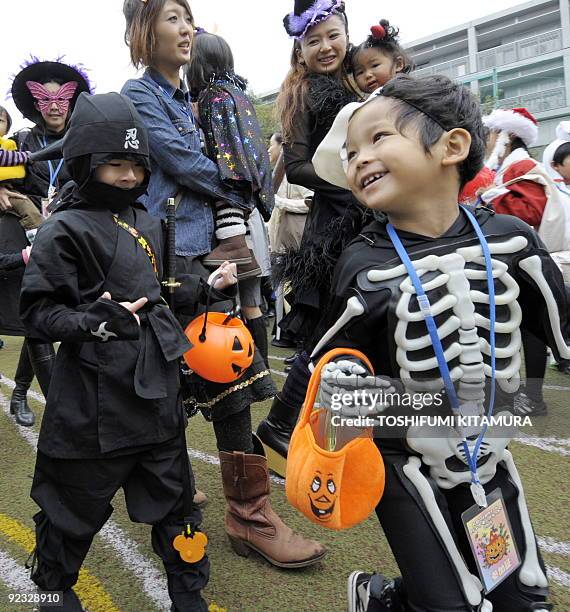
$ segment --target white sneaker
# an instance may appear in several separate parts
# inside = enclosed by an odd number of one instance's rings
[[[372,574],[357,570],[351,573],[348,579],[347,597],[348,603],[348,612],[365,612],[368,606],[369,596],[369,584]]]

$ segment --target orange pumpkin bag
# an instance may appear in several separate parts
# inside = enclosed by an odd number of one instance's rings
[[[234,297],[232,310],[229,314],[218,312],[210,312],[210,305],[213,286],[220,276],[218,274],[211,282],[208,289],[205,312],[191,321],[185,329],[185,334],[192,346],[183,356],[184,360],[190,369],[206,380],[218,383],[229,383],[238,380],[251,365],[253,361],[255,348],[252,336],[242,320],[238,318],[239,308]]]
[[[241,319],[230,314],[215,312],[207,312],[193,319],[185,330],[185,334],[193,346],[183,357],[188,366],[204,379],[219,383],[229,383],[238,380],[253,362],[254,344],[251,334]]]
[[[372,371],[372,367],[366,356],[356,350],[337,348],[326,353],[321,359],[312,374],[301,414],[292,436],[287,457],[286,494],[289,502],[313,522],[329,529],[340,530],[349,528],[365,520],[375,508],[384,493],[385,473],[382,457],[371,436],[354,438],[338,451],[325,450],[316,441],[313,427],[325,409],[313,409],[320,382],[321,369],[331,360],[340,355],[353,355],[365,362]]]

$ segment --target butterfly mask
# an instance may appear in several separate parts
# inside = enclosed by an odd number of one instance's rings
[[[26,81],[26,85],[35,100],[42,115],[48,114],[53,103],[57,106],[58,112],[62,115],[66,115],[69,110],[69,106],[72,99],[78,86],[77,81],[70,81],[64,84],[55,92],[51,92],[43,85],[34,81]]]

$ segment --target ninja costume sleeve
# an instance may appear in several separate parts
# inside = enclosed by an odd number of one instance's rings
[[[536,233],[529,230],[526,236],[529,241],[530,249],[526,250],[523,256],[517,260],[518,275],[520,289],[519,302],[523,313],[521,327],[527,330],[546,343],[552,350],[556,359],[570,359],[570,342],[568,289],[564,282],[562,274],[554,261],[547,252],[546,248]]]
[[[53,217],[39,229],[34,242],[33,252],[27,265],[23,280],[20,301],[20,314],[23,322],[31,337],[51,342],[56,341],[88,341],[105,342],[109,340],[133,340],[139,337],[139,326],[134,316],[125,308],[115,301],[100,298],[90,303],[82,303],[80,284],[77,271],[77,262],[81,257],[75,237],[69,234],[64,225],[58,217]]]
[[[0,271],[7,271],[16,269],[25,265],[22,253],[18,252],[19,253],[14,253],[0,254]]]

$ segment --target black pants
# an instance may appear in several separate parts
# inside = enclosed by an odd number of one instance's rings
[[[304,402],[311,375],[309,368],[309,355],[303,350],[294,361],[280,393],[281,398],[289,405],[299,410]]]
[[[17,390],[25,395],[28,391],[35,375],[37,377],[42,393],[47,396],[53,365],[55,361],[55,352],[52,344],[42,342],[29,338],[24,338],[15,375],[15,381]]]
[[[32,575],[33,581],[43,590],[67,590],[76,583],[79,570],[95,535],[103,526],[113,511],[111,502],[119,488],[123,489],[129,515],[133,522],[152,524],[152,545],[155,552],[163,561],[167,576],[169,594],[178,611],[206,611],[207,607],[199,592],[208,582],[210,565],[207,556],[197,563],[191,564],[184,562],[172,545],[173,539],[184,531],[182,460],[189,460],[182,451],[180,440],[176,438],[149,450],[120,457],[96,459],[55,459],[38,452],[31,496],[41,509],[35,516],[37,549],[36,565]],[[202,517],[199,509],[193,505],[190,518],[193,525],[199,525]]]
[[[545,344],[528,331],[522,330],[522,340],[524,351],[525,368],[526,372],[525,393],[533,400],[539,402],[543,400],[543,386],[547,363],[547,348]]]
[[[409,461],[406,454],[385,454],[386,484],[383,498],[375,510],[401,572],[407,595],[406,612],[473,612],[474,608],[466,600],[453,564],[435,526],[432,522],[416,488],[404,473],[403,466]],[[436,502],[471,573],[477,577],[477,570],[461,518],[461,514],[474,503],[468,485],[461,485],[449,490],[439,489],[426,468],[422,466],[422,473],[426,477],[435,496]],[[493,604],[493,610],[500,612],[520,612],[533,610],[533,603],[546,601],[547,589],[530,588],[520,584],[517,570],[485,597]],[[520,557],[524,558],[525,550],[521,519],[517,504],[518,490],[510,479],[506,468],[500,462],[495,477],[484,487],[488,493],[501,488]],[[371,600],[368,610],[372,612],[378,609],[377,602]],[[544,572],[544,565],[539,556],[540,563]]]

